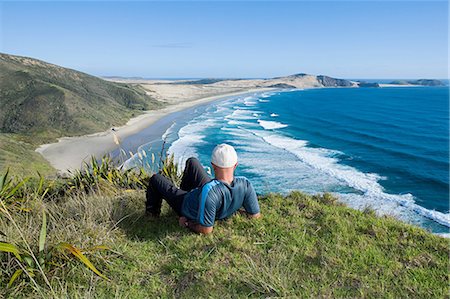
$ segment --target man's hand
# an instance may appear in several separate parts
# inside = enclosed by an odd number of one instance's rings
[[[240,214],[249,218],[252,219],[260,218],[261,217],[261,213],[251,214],[250,214],[244,210],[241,209],[237,211],[240,213]]]
[[[247,214],[248,218],[252,219],[256,219],[261,217],[261,213],[257,213],[255,214]]]
[[[183,216],[179,218],[179,224],[180,226],[185,228],[188,227],[189,223],[188,224],[188,219],[185,217]]]
[[[197,233],[204,234],[208,234],[212,232],[213,228],[211,227],[206,227],[191,221],[190,223],[189,221],[186,217],[182,216],[179,219],[179,224],[181,227],[188,228],[193,231]]]
[[[209,234],[213,231],[213,227],[207,227],[203,226],[200,224],[193,222],[188,222],[188,228],[194,232],[201,234]]]

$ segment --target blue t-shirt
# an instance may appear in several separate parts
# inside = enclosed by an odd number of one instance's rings
[[[259,206],[255,190],[249,181],[244,177],[235,177],[230,186],[229,185],[215,179],[199,188],[193,189],[185,195],[181,211],[182,215],[191,220],[195,220],[200,224],[207,227],[213,226],[215,219],[223,219],[230,216],[243,206],[248,214],[256,214],[260,212]]]

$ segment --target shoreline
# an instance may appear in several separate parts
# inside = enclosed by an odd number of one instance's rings
[[[40,145],[35,151],[42,155],[59,173],[66,174],[70,171],[82,168],[84,162],[89,160],[91,156],[100,157],[113,151],[119,148],[119,144],[115,143],[115,135],[121,141],[150,127],[158,121],[170,115],[193,107],[234,96],[255,92],[261,92],[273,90],[275,88],[253,88],[244,90],[215,95],[170,105],[161,109],[155,110],[149,110],[140,115],[131,119],[123,126],[114,128],[116,131],[109,130],[81,136],[73,137],[62,137],[58,139],[58,142],[54,143]]]
[[[385,87],[400,88],[417,87],[428,87],[426,86],[419,85],[407,84],[397,84],[383,83],[379,83],[379,88],[387,88]]]

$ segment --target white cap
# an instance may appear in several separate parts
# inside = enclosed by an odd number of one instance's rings
[[[237,154],[234,148],[231,146],[227,144],[220,144],[215,147],[212,153],[211,160],[212,163],[217,166],[223,168],[229,168],[235,166],[237,162]]]

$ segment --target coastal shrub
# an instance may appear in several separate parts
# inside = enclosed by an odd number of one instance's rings
[[[38,173],[33,177],[31,176],[23,178],[11,176],[8,168],[4,174],[0,174],[0,198],[7,207],[13,207],[24,210],[28,210],[31,201],[39,199],[52,200],[59,200],[70,194],[75,194],[81,192],[89,193],[98,190],[108,191],[113,193],[118,189],[122,189],[139,190],[146,189],[150,177],[153,173],[148,173],[144,167],[125,169],[117,165],[115,161],[109,156],[105,156],[99,161],[93,156],[89,162],[85,163],[82,169],[73,171],[67,178],[48,179]],[[181,175],[178,171],[178,166],[174,161],[173,155],[161,158],[160,162],[152,161],[156,166],[157,171],[171,180],[178,186],[181,181]]]
[[[120,188],[137,189],[146,189],[150,177],[153,173],[148,173],[144,167],[138,167],[127,169],[122,169],[122,165],[118,167],[110,156],[104,156],[100,163],[92,156],[90,163],[85,163],[83,169],[74,171],[67,182],[69,189],[89,191],[96,188],[104,188],[108,189],[110,185]],[[179,186],[181,182],[181,175],[178,171],[178,165],[175,163],[173,155],[166,155],[158,164],[158,172],[170,179],[175,184]],[[153,164],[156,164],[157,162],[153,160]]]
[[[102,181],[118,187],[123,188],[141,189],[145,188],[147,184],[148,176],[143,168],[137,169],[131,169],[123,170],[115,165],[111,157],[106,156],[101,159],[101,163],[97,162],[96,158],[92,156],[90,163],[86,163],[83,169],[74,171],[67,183],[70,189],[83,190],[88,192],[94,188],[98,188],[102,186]]]
[[[182,176],[178,171],[179,168],[177,163],[175,163],[174,157],[173,153],[172,155],[166,156],[161,165],[160,173],[165,176],[173,182],[176,186],[180,186],[181,182]]]
[[[74,171],[68,178],[48,179],[38,173],[38,177],[27,177],[23,178],[11,176],[8,169],[0,177],[0,198],[6,206],[23,206],[23,204],[36,199],[56,199],[63,197],[69,193],[84,192],[88,192],[103,187],[107,190],[111,185],[118,188],[141,189],[146,188],[149,175],[143,168],[123,170],[117,167],[113,161],[108,155],[102,158],[100,164],[93,156],[90,163],[86,163],[83,169]]]
[[[42,296],[44,290],[54,294],[52,285],[48,277],[52,277],[62,269],[66,268],[73,269],[73,259],[77,259],[100,277],[107,279],[84,254],[97,250],[109,249],[104,246],[95,246],[87,250],[82,250],[67,242],[61,242],[50,244],[47,241],[48,226],[47,219],[47,213],[42,209],[42,218],[36,217],[35,213],[22,214],[10,212],[1,200],[3,217],[0,217],[1,236],[0,243],[0,263],[2,275],[1,281],[5,287],[6,294],[12,295],[19,290],[27,292],[35,292]],[[36,230],[37,225],[31,225],[30,221],[36,224],[37,220],[42,222],[39,231]]]
[[[23,180],[18,182],[9,177],[9,169],[7,169],[5,173],[0,176],[0,200],[2,204],[5,208],[14,204],[16,200],[17,200],[21,197],[20,195],[23,187],[28,179]]]

